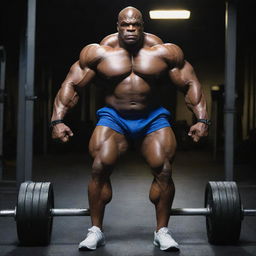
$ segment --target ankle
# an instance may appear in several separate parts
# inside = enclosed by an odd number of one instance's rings
[[[101,225],[94,225],[94,223],[90,229],[93,229],[97,231],[103,232],[103,229]]]
[[[168,226],[167,226],[161,225],[163,226],[157,226],[156,231],[157,232],[163,228],[165,229],[166,227],[168,230]]]

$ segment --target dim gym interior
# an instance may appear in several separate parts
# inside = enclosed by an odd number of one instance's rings
[[[220,256],[224,255],[251,256],[256,255],[256,157],[256,65],[254,13],[252,0],[206,0],[113,0],[107,1],[61,0],[16,0],[1,2],[0,43],[0,256],[42,255],[46,256],[61,255],[149,256],[169,254],[187,256]],[[109,107],[125,119],[136,130],[155,103],[151,98],[157,98],[157,104],[170,114],[168,124],[137,137],[114,128],[117,124],[109,128],[110,137],[104,133],[107,123],[98,123],[100,118],[99,112]],[[95,196],[92,200],[92,186],[100,186],[101,179],[106,179],[107,191],[112,191],[103,210],[104,220],[101,230],[104,234],[105,244],[96,244],[97,249],[88,247],[83,252],[79,245],[97,218]],[[162,249],[160,240],[156,242],[156,232],[162,220],[163,211],[159,203],[167,192],[160,185],[171,165],[168,183],[175,198],[168,203],[168,231],[178,244],[178,248]],[[166,42],[179,46],[185,56],[180,63],[173,57],[179,50],[170,50],[171,61],[167,63],[168,54],[160,55]],[[154,159],[157,151],[162,156],[161,146],[166,144],[175,151],[163,164],[155,165]],[[199,123],[205,130],[198,142],[194,141],[190,129]],[[66,132],[67,142],[56,137],[58,127],[69,127],[73,134]],[[117,152],[118,159],[113,166],[103,161],[110,151]],[[207,105],[196,108],[190,99],[202,91],[199,98],[205,100]],[[163,136],[158,131],[165,128],[172,131],[175,136],[168,145],[168,133]],[[93,185],[92,181],[103,169],[106,173]],[[187,14],[187,17],[153,16],[174,14]],[[129,111],[120,110],[129,97]],[[188,76],[188,82],[180,86],[177,75],[181,80]],[[193,67],[193,71],[186,73],[185,68],[189,62]],[[194,73],[198,79],[196,88],[190,90],[193,86]],[[102,149],[111,136],[115,142]],[[148,104],[145,111],[140,108],[136,113],[136,106]],[[54,112],[66,112],[58,118],[54,118]],[[74,86],[74,90],[63,89],[69,83]],[[65,105],[64,100],[68,99],[74,106]],[[152,199],[152,194],[160,195],[157,200]],[[77,64],[82,72],[72,69]],[[125,32],[138,34],[126,37]],[[78,101],[68,95],[72,92]],[[88,75],[94,77],[86,83]],[[101,178],[109,172],[111,177]],[[88,51],[84,47],[91,44]],[[80,74],[83,78],[76,82]]]

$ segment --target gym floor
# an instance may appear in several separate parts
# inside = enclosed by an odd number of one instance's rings
[[[205,224],[205,217],[195,216],[173,216],[170,220],[169,227],[180,246],[180,252],[162,252],[152,244],[155,225],[154,208],[148,198],[148,193],[152,178],[146,163],[135,152],[129,151],[119,162],[112,176],[113,198],[106,210],[104,230],[106,237],[106,245],[92,252],[79,252],[77,248],[79,243],[85,236],[90,225],[90,217],[55,217],[53,223],[53,231],[50,245],[46,247],[24,247],[18,246],[15,223],[14,218],[0,218],[0,256],[19,256],[23,255],[50,256],[96,255],[107,256],[150,256],[157,255],[204,256],[221,255],[243,256],[256,255],[256,217],[247,217],[243,220],[240,241],[237,246],[213,246],[208,243]],[[56,208],[88,208],[87,193],[87,186],[90,175],[91,160],[84,154],[64,154],[35,157],[33,181],[51,181],[54,187]],[[178,151],[175,162],[173,175],[176,186],[176,194],[173,207],[203,207],[205,184],[210,180],[223,180],[223,164],[212,160],[212,156],[209,152],[195,151]],[[256,174],[251,167],[236,166],[236,178],[239,186],[244,208],[256,208]],[[1,200],[0,209],[15,208],[16,195],[12,193],[0,193]]]

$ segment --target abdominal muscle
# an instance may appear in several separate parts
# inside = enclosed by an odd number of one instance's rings
[[[107,94],[105,100],[107,105],[115,109],[121,113],[138,113],[146,111],[147,109],[152,108],[155,104],[152,95],[153,95],[152,90],[152,86],[142,78],[132,72],[131,74],[119,83],[110,91],[107,90]]]

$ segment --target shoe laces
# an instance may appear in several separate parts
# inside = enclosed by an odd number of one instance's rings
[[[160,234],[166,237],[171,237],[170,231],[166,228],[161,228],[158,232],[158,234]]]
[[[98,238],[99,236],[99,231],[94,229],[94,227],[92,227],[88,229],[89,233],[88,231],[87,237],[92,234],[95,234]]]

